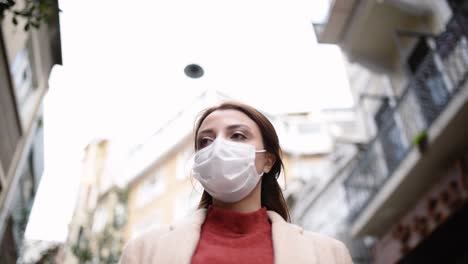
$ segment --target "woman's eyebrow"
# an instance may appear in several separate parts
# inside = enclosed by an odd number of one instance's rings
[[[236,124],[232,125],[230,125],[227,127],[227,131],[228,130],[244,129],[249,131],[251,130],[250,127],[242,124]]]
[[[247,130],[249,133],[251,130],[251,128],[249,126],[241,124],[234,124],[226,127],[226,130],[233,131],[231,130],[242,129]],[[213,134],[214,132],[215,131],[211,128],[206,128],[208,129],[204,129],[198,132],[198,136],[205,134]]]
[[[208,128],[203,130],[202,130],[198,132],[198,135],[205,134],[210,134],[214,133],[214,130],[210,128]]]

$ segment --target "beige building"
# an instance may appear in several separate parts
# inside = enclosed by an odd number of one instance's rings
[[[96,209],[101,203],[106,204],[108,199],[101,197],[101,190],[102,180],[107,172],[109,149],[109,141],[98,139],[89,143],[85,149],[83,161],[83,170],[74,212],[72,219],[69,225],[69,230],[67,239],[63,247],[65,252],[63,259],[63,263],[84,263],[91,262],[99,257],[96,241],[97,234],[96,230],[103,232],[105,225],[102,220],[104,211]],[[98,218],[95,225],[95,218]]]
[[[127,193],[124,189],[119,188],[114,176],[116,166],[114,157],[115,151],[108,140],[98,139],[89,143],[85,150],[85,154],[83,160],[83,171],[79,190],[74,212],[71,223],[69,225],[69,231],[66,243],[62,247],[64,252],[61,262],[69,264],[78,263],[116,263],[120,256],[124,241],[124,229],[127,219]]]
[[[18,16],[17,21],[18,25],[14,25],[11,10],[4,10],[4,2],[0,11],[3,16],[0,27],[0,258],[3,263],[16,263],[22,245],[24,230],[29,219],[29,215],[42,174],[43,168],[43,143],[42,104],[43,98],[48,88],[48,80],[53,65],[62,63],[58,7],[57,1],[49,1],[53,5],[45,9],[51,14],[46,23],[42,22],[38,28],[31,27],[26,32],[23,28],[26,20]],[[18,10],[26,1],[16,1],[13,9]]]
[[[367,117],[371,139],[358,154],[355,161],[349,165],[341,180],[341,186],[349,212],[345,216],[351,238],[364,238],[373,245],[372,263],[464,263],[468,257],[457,245],[466,243],[467,229],[458,223],[467,222],[466,165],[467,142],[468,96],[467,74],[468,70],[468,9],[466,1],[450,0],[396,0],[380,1],[368,0],[358,1],[336,0],[331,5],[327,21],[314,27],[319,41],[323,43],[339,44],[349,63],[350,82],[365,78],[370,80],[369,84],[352,87],[361,112]]]
[[[201,190],[189,176],[188,167],[190,162],[193,147],[189,138],[184,139],[168,153],[156,161],[154,165],[128,184],[128,220],[126,228],[126,238],[127,240],[150,227],[156,227],[168,225],[186,216],[190,211],[196,207],[198,201],[201,196]]]
[[[92,218],[91,243],[95,263],[116,263],[119,259],[124,245],[125,237],[124,229],[127,219],[127,192],[115,186],[102,193],[98,198],[97,205]]]
[[[94,213],[97,206],[99,196],[100,184],[102,176],[105,172],[108,153],[108,148],[109,142],[106,140],[95,140],[94,142],[90,142],[85,149],[85,153],[83,159],[83,170],[74,212],[69,227],[68,237],[65,243],[65,250],[64,263],[85,263],[92,260],[95,252],[92,247],[91,238],[92,234],[93,220]]]

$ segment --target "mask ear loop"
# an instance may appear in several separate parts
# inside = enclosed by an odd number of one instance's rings
[[[282,191],[285,191],[287,187],[286,176],[285,168],[284,167],[280,174],[276,180],[277,180],[280,187]],[[256,153],[265,153],[268,151],[264,150],[255,150]],[[280,178],[284,179],[283,180],[283,184],[279,183]],[[262,177],[267,173],[265,172],[264,171]]]

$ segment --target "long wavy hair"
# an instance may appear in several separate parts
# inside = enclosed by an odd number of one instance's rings
[[[264,174],[262,178],[261,189],[261,205],[269,210],[274,211],[280,215],[281,215],[284,220],[290,222],[290,216],[287,204],[285,200],[280,185],[279,187],[278,179],[282,170],[284,170],[284,165],[282,161],[282,152],[277,134],[273,126],[266,116],[259,111],[252,107],[238,102],[225,102],[217,106],[211,107],[203,111],[195,123],[194,136],[194,147],[196,152],[199,148],[198,143],[196,139],[201,125],[208,115],[218,110],[236,110],[245,114],[257,124],[260,130],[264,146],[266,151],[274,155],[276,159],[274,164],[269,172]],[[206,208],[213,203],[213,199],[211,195],[204,190],[198,208]]]

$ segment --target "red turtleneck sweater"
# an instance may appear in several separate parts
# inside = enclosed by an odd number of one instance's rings
[[[273,247],[271,235],[271,225],[265,208],[261,208],[255,212],[249,213],[241,213],[230,210],[218,208],[211,206],[208,209],[206,218],[201,230],[200,240],[192,259],[192,264],[244,263],[247,264],[252,263],[273,264]]]

